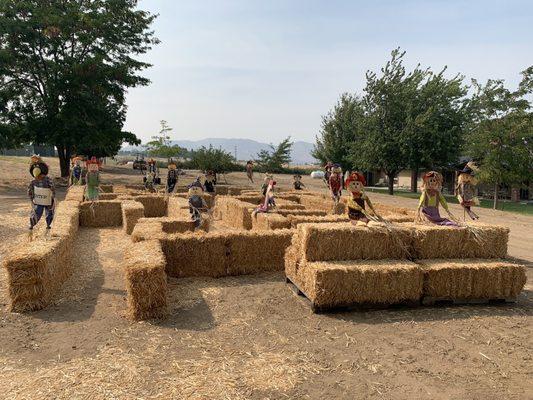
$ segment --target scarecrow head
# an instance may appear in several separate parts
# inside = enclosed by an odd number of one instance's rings
[[[167,168],[170,170],[175,170],[177,167],[176,163],[174,161],[170,161],[168,164]]]
[[[264,181],[267,185],[272,179],[273,181],[273,175],[270,173],[265,173]]]
[[[37,164],[42,162],[41,156],[37,154],[33,154],[30,159],[30,164]]]
[[[205,179],[207,182],[211,182],[214,181],[214,171],[211,170],[207,170],[205,174]]]
[[[203,194],[204,190],[203,186],[202,185],[198,179],[192,183],[188,186],[188,196],[191,197],[196,196],[200,196]]]
[[[477,180],[475,177],[475,173],[478,169],[477,165],[471,161],[466,164],[463,169],[458,172],[459,173],[458,178],[458,183],[468,183],[477,184]]]
[[[352,172],[348,178],[346,179],[345,184],[346,189],[352,193],[353,194],[358,194],[362,193],[366,184],[366,180],[363,174],[362,174],[358,172]]]
[[[443,176],[439,173],[435,171],[431,171],[426,173],[423,177],[423,186],[425,189],[441,191],[443,180]]]
[[[296,182],[300,182],[302,177],[300,176],[302,175],[297,174],[293,176],[294,181]]]
[[[342,169],[340,165],[338,164],[333,164],[332,167],[332,173],[337,174],[342,174]]]
[[[91,159],[86,162],[86,166],[88,171],[91,172],[98,172],[99,168],[99,163],[96,157],[94,155]]]
[[[31,158],[30,170],[30,174],[35,178],[43,178],[44,176],[48,175],[48,167],[46,163],[44,163],[39,155],[33,155]]]

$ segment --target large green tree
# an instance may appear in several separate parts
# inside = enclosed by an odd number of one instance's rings
[[[266,171],[271,172],[280,172],[283,170],[283,166],[291,161],[291,152],[293,143],[291,142],[290,137],[288,137],[285,139],[276,146],[269,144],[270,150],[261,150],[257,155],[256,163],[262,168]]]
[[[90,155],[107,155],[115,153],[123,142],[134,144],[140,143],[134,135],[122,130],[126,112],[125,93],[126,89],[150,83],[139,73],[150,65],[134,58],[148,51],[157,41],[149,27],[156,16],[138,9],[136,0],[0,0],[0,124],[16,127],[17,136],[10,135],[12,141],[54,145],[58,151],[62,176],[69,174],[69,157],[75,152]]]
[[[362,100],[357,96],[348,93],[344,93],[332,110],[322,117],[322,124],[320,134],[316,139],[316,143],[312,155],[323,163],[332,162],[339,163],[345,169],[351,168],[350,149],[354,142],[356,142],[361,133],[362,126],[364,122],[364,108]]]
[[[366,75],[365,94],[362,99],[363,103],[363,120],[357,129],[361,133],[351,147],[350,159],[354,167],[365,170],[380,169],[387,174],[389,194],[393,194],[394,179],[401,170],[413,169],[412,190],[416,192],[416,179],[419,168],[439,168],[455,161],[458,157],[467,114],[465,105],[466,99],[466,88],[462,83],[463,78],[459,75],[451,79],[444,78],[444,70],[436,74],[429,69],[422,69],[418,66],[408,73],[403,63],[405,53],[396,48],[391,54],[391,58],[381,70],[379,74],[369,71]]]
[[[474,92],[471,105],[473,120],[466,141],[466,152],[478,162],[480,168],[479,175],[481,181],[493,185],[494,191],[494,208],[498,207],[498,193],[501,185],[520,186],[533,179],[533,115],[530,110],[531,106],[529,98],[533,90],[533,66],[522,72],[523,78],[517,90],[513,91],[505,87],[504,80],[489,80],[483,85],[473,80]]]

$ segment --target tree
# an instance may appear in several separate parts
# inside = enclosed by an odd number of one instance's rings
[[[351,168],[350,153],[350,149],[353,143],[356,142],[361,134],[361,127],[364,121],[364,109],[362,101],[358,96],[345,93],[344,92],[335,106],[328,114],[322,117],[322,125],[320,133],[320,137],[316,137],[316,143],[312,155],[324,164],[329,161],[339,163],[345,169]]]
[[[290,141],[290,136],[285,139],[276,146],[269,144],[270,150],[261,150],[257,155],[256,163],[266,171],[271,172],[281,172],[283,169],[283,165],[289,163],[291,160],[291,151],[293,143]]]
[[[90,0],[84,1],[0,0],[0,124],[15,125],[22,133],[16,136],[16,141],[54,145],[58,152],[62,176],[68,176],[70,155],[74,152],[90,155],[107,154],[119,148],[122,143],[141,144],[133,134],[122,131],[126,113],[125,93],[128,88],[149,84],[148,80],[138,74],[150,64],[136,60],[131,56],[146,53],[157,40],[149,28],[155,16],[137,9],[137,0]]]
[[[158,135],[152,136],[153,140],[147,143],[148,151],[149,155],[164,157],[170,159],[174,157],[178,157],[184,153],[185,149],[183,149],[177,145],[172,145],[171,142],[169,133],[172,129],[165,120],[160,121],[161,128]]]
[[[204,171],[211,170],[218,174],[232,169],[236,159],[230,153],[220,149],[216,149],[211,146],[207,147],[203,146],[199,149],[192,152],[191,163],[193,167]]]
[[[533,114],[529,111],[531,106],[528,97],[533,91],[533,66],[522,72],[523,78],[517,90],[513,91],[505,88],[503,80],[488,80],[484,86],[473,80],[474,91],[472,105],[473,120],[467,136],[466,147],[467,153],[478,161],[480,169],[479,174],[480,181],[494,185],[494,200],[493,207],[497,209],[499,188],[502,184],[520,186],[526,181],[533,179]]]

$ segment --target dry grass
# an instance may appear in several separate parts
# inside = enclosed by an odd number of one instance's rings
[[[418,261],[424,273],[425,278],[424,287],[424,295],[426,296],[444,299],[503,299],[516,298],[526,283],[526,270],[524,266],[499,259],[432,259]]]
[[[167,280],[165,270],[165,259],[159,241],[155,240],[147,240],[135,244],[127,248],[124,257],[123,265],[125,270],[126,286],[127,290],[128,316],[135,320],[158,318],[164,317],[167,312]]]
[[[144,217],[144,207],[142,203],[135,201],[124,201],[122,204],[122,212],[123,228],[125,232],[129,235],[131,234],[135,226],[140,219]]]
[[[307,263],[299,267],[296,278],[295,283],[300,285],[314,305],[322,309],[358,305],[387,305],[410,301],[419,301],[422,295],[423,279],[423,273],[417,264],[408,261],[390,260],[367,260],[365,261],[339,261]]]
[[[89,227],[105,227],[122,226],[122,201],[116,200],[102,200],[104,201],[85,202],[80,205],[80,226]]]

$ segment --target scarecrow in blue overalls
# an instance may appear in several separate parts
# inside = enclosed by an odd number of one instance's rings
[[[37,224],[45,212],[46,214],[46,219],[47,229],[50,229],[54,217],[55,201],[55,188],[53,182],[48,176],[49,169],[47,164],[43,162],[39,155],[35,155],[31,157],[30,172],[33,178],[28,188],[28,192],[32,205],[32,211],[30,217],[30,222],[29,229],[32,230]]]

